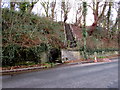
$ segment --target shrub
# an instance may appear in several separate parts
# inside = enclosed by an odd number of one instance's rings
[[[12,11],[8,9],[3,8],[2,11],[2,25],[3,23],[2,32],[2,37],[3,45],[2,54],[3,52],[2,59],[3,57],[2,64],[4,66],[11,66],[25,64],[29,61],[33,63],[40,63],[42,58],[42,53],[48,51],[48,44],[50,44],[54,48],[59,47],[64,48],[63,44],[64,38],[64,30],[63,25],[60,24],[56,22],[49,20],[48,18],[42,17],[37,16],[37,15],[25,13],[22,13],[18,11]]]
[[[18,62],[18,58],[20,57],[18,49],[19,51],[20,49],[21,48],[17,45],[12,44],[5,47],[2,47],[2,65],[4,66],[8,65],[6,66],[10,66],[15,65],[15,62]]]
[[[13,66],[17,64],[18,65],[22,63],[24,63],[28,61],[30,61],[34,63],[41,63],[40,57],[41,53],[47,51],[47,47],[46,44],[43,43],[40,45],[28,48],[26,47],[21,47],[17,45],[13,44],[11,44],[7,46],[2,48],[2,53],[3,53],[2,57],[3,61],[2,59],[2,65],[5,66]]]
[[[103,52],[101,51],[108,52],[118,51],[118,49],[114,48],[105,48],[99,49],[93,48],[95,49],[87,48],[87,53],[91,55],[95,54],[94,53],[94,52],[101,53]],[[80,52],[83,51],[83,47],[79,49]]]

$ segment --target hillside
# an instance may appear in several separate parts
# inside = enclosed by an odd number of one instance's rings
[[[12,43],[12,44],[16,44],[19,45],[23,47],[30,47],[38,45],[42,43],[49,44],[53,46],[54,47],[59,47],[63,48],[64,35],[64,31],[63,26],[62,27],[59,23],[55,22],[52,21],[44,17],[39,17],[35,15],[24,13],[22,13],[14,11],[10,11],[7,9],[3,9],[2,12],[2,27],[3,33],[2,31],[3,39],[3,46],[6,46]]]
[[[23,64],[27,62],[27,61],[31,61],[37,63],[45,62],[49,61],[51,62],[60,58],[61,53],[60,49],[66,48],[64,45],[65,36],[64,31],[63,25],[57,22],[55,22],[45,17],[39,17],[39,16],[27,13],[23,13],[6,9],[2,9],[2,49],[3,56],[2,65],[5,66],[11,66]],[[99,50],[113,49],[113,50],[118,48],[118,38],[117,34],[111,35],[112,36],[108,37],[105,30],[97,29],[99,30],[96,29],[94,33],[90,37],[88,34],[86,41],[87,42],[86,45],[87,50],[92,50],[101,49]],[[82,28],[79,27],[74,25],[71,25],[73,29],[73,32],[72,32],[75,37],[77,45],[78,46],[74,49],[80,50],[78,49],[82,50],[84,45],[83,44]],[[87,27],[88,32],[89,30],[92,27]],[[71,36],[72,35],[68,34],[69,38],[71,38]]]
[[[118,47],[118,34],[114,34],[116,33],[112,34],[112,32],[109,37],[107,34],[107,30],[106,30],[102,28],[98,27],[94,32],[92,35],[89,35],[88,33],[87,38],[87,42],[86,40],[87,44],[86,44],[88,49],[117,49]],[[77,41],[79,41],[80,48],[81,47],[83,47],[83,43],[82,38],[83,40],[82,32],[82,28],[78,27],[80,26],[72,25],[73,31],[73,33]],[[87,26],[86,29],[87,27],[87,32],[89,32],[92,27],[93,26]]]
[[[42,59],[43,62],[48,61],[43,57],[49,57],[49,54],[43,54],[45,51],[45,53],[49,53],[48,51],[52,49],[53,48],[59,49],[61,48],[65,48],[64,45],[64,29],[62,25],[47,18],[43,17],[39,17],[36,15],[26,13],[16,12],[18,11],[13,11],[6,9],[2,9],[2,47],[3,56],[2,65],[5,66],[10,66],[23,64],[27,62],[27,61],[31,61],[36,63],[40,63]]]

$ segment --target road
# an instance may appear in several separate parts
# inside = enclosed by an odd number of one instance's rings
[[[63,67],[53,68],[48,70],[33,72],[25,73],[12,76],[4,76],[2,77],[3,83],[3,88],[118,88],[118,61],[114,61],[116,62],[101,63],[95,64],[82,64],[67,66]]]

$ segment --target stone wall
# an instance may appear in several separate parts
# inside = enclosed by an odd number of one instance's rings
[[[65,50],[61,50],[61,56],[62,60],[66,61],[67,60],[79,60],[80,58],[80,52],[78,51]]]
[[[48,57],[46,52],[42,52],[44,53],[41,53],[41,63],[49,62],[48,61]]]

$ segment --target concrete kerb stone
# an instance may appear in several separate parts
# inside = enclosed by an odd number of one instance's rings
[[[4,73],[15,72],[22,71],[31,70],[38,69],[42,69],[46,67],[44,66],[40,66],[42,67],[35,67],[23,68],[18,69],[6,70],[1,70],[0,73]]]
[[[43,69],[47,67],[44,66],[39,66],[41,67],[36,67],[22,68],[9,70],[0,70],[0,73],[4,73],[17,72],[25,71],[32,70]],[[86,64],[92,64],[90,65],[96,64],[105,63],[109,63],[107,62],[96,62],[96,63],[93,61],[87,62],[89,61],[85,61],[81,62],[68,63],[65,65],[72,65],[83,64],[81,65]],[[116,60],[112,60],[112,62],[114,61],[118,61]],[[60,65],[58,64],[54,66]]]

